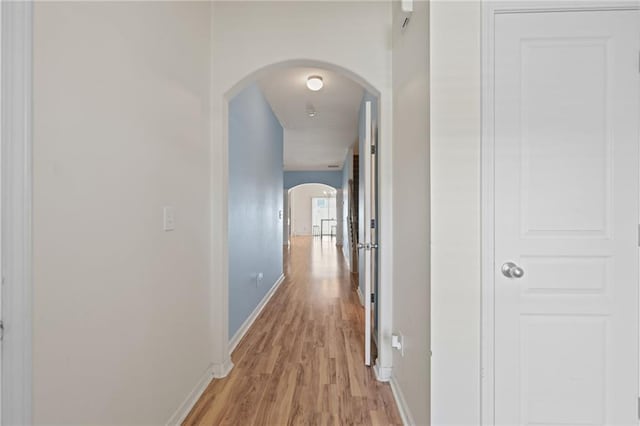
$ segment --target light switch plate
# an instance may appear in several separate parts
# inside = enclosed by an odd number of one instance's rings
[[[175,210],[173,206],[165,206],[163,209],[163,227],[164,231],[171,231],[175,229]]]
[[[404,337],[402,334],[398,333],[399,334],[392,334],[392,348],[396,349],[401,352],[401,356],[404,356]]]

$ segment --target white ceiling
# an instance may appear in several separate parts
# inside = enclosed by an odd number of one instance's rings
[[[364,92],[362,87],[348,78],[334,72],[317,68],[292,67],[275,71],[260,80],[259,85],[284,129],[284,170],[341,170],[347,150],[357,139],[359,108]],[[323,89],[317,92],[310,91],[306,86],[306,80],[309,75],[321,75],[325,83]],[[312,107],[316,112],[316,117],[309,117],[307,110]],[[338,165],[338,169],[327,166]]]

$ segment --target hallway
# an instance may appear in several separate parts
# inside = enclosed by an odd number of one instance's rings
[[[319,240],[308,237],[297,237],[292,239],[290,248],[284,251],[284,267],[286,278],[232,355],[235,366],[229,376],[211,383],[186,419],[184,425],[317,424],[402,424],[389,385],[377,382],[371,369],[363,365],[363,312],[341,253],[332,239]]]

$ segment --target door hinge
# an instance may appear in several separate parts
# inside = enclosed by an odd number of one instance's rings
[[[640,248],[640,223],[638,226],[638,245]]]
[[[638,418],[640,421],[640,397],[638,397]]]
[[[377,145],[371,145],[371,154],[374,155],[377,153],[376,146]]]
[[[371,219],[371,221],[370,225],[371,229],[376,229],[376,219]],[[640,224],[639,226],[639,231],[640,229]]]
[[[375,303],[376,302],[375,298],[375,294],[373,293],[370,294],[370,299],[371,303]]]
[[[4,333],[4,326],[3,321],[0,321],[0,341],[3,341]]]

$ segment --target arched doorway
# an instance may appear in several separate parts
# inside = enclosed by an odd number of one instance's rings
[[[304,183],[286,190],[284,230],[283,238],[286,244],[292,236],[313,236],[321,239],[328,237],[337,242],[339,234],[338,224],[341,220],[341,214],[337,210],[337,188],[321,183]]]
[[[214,141],[213,161],[219,165],[218,172],[224,185],[221,191],[221,197],[217,199],[214,191],[214,210],[213,249],[214,258],[213,273],[212,295],[214,302],[215,322],[220,321],[220,325],[213,325],[217,344],[214,342],[214,360],[217,354],[222,362],[213,362],[216,375],[223,377],[232,367],[227,344],[229,340],[228,323],[229,278],[228,259],[228,235],[226,227],[229,219],[227,209],[215,207],[227,206],[229,195],[227,185],[229,173],[229,164],[225,160],[229,151],[229,106],[234,97],[252,84],[270,73],[279,72],[290,67],[301,66],[321,68],[334,71],[353,80],[364,89],[369,117],[378,126],[382,121],[380,91],[363,78],[347,69],[327,62],[308,60],[291,60],[268,65],[251,73],[236,83],[222,95],[221,112],[222,139],[218,147]],[[375,178],[375,187],[380,189],[380,200],[381,214],[375,222],[380,229],[377,233],[380,244],[380,262],[375,265],[376,270],[373,275],[381,281],[377,286],[376,311],[378,315],[376,332],[379,345],[378,358],[374,370],[380,380],[389,380],[391,364],[390,335],[391,314],[390,310],[391,280],[391,228],[379,225],[387,220],[390,224],[390,195],[388,191],[389,170],[385,169],[387,176],[382,178],[379,185]],[[369,128],[369,142],[381,132]],[[343,233],[336,228],[336,233]],[[388,241],[388,246],[381,242]]]

